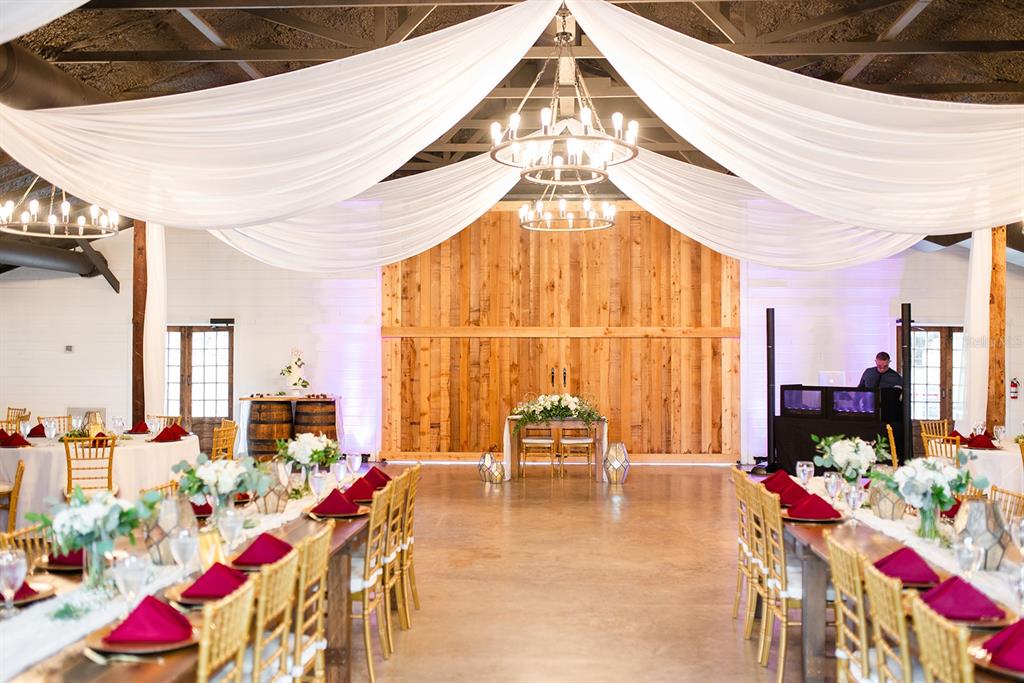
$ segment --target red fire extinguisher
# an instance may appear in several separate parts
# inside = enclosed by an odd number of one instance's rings
[[[1015,400],[1019,398],[1020,387],[1020,383],[1017,378],[1013,378],[1010,383],[1009,388],[1009,398]]]

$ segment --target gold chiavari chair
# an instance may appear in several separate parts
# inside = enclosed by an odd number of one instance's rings
[[[873,679],[871,656],[873,652],[869,649],[868,631],[863,588],[862,559],[858,553],[843,546],[834,539],[831,533],[826,531],[825,537],[829,553],[829,565],[835,596],[836,639],[835,652],[837,666],[837,680],[841,682]]]
[[[947,458],[955,462],[960,448],[960,437],[956,436],[930,436],[928,437],[923,437],[925,448],[925,455],[932,457],[942,457]]]
[[[382,489],[375,492],[372,500],[368,523],[368,532],[364,556],[360,557],[353,556],[350,583],[351,602],[360,604],[350,617],[362,620],[364,641],[370,683],[375,683],[370,618],[376,612],[377,629],[382,651],[386,657],[388,650],[387,638],[384,628],[386,618],[383,612],[383,563],[393,485],[393,480]]]
[[[108,491],[117,492],[117,487],[113,484],[112,476],[116,438],[111,436],[98,437],[65,438],[66,464],[67,476],[65,496],[69,497],[76,486],[88,494],[98,491]]]
[[[226,418],[222,418],[220,425],[220,427],[233,427],[237,428],[237,423],[230,419]]]
[[[407,501],[408,470],[391,481],[392,493],[388,514],[383,563],[383,580],[385,624],[387,639],[388,655],[395,652],[391,611],[393,606],[397,608],[399,615],[399,625],[402,630],[408,630],[405,582],[401,580],[401,549],[406,505]]]
[[[13,482],[0,482],[0,510],[6,510],[8,516],[6,529],[8,533],[15,531],[17,520],[17,512],[21,486],[25,469],[25,465],[24,461],[19,459]]]
[[[41,524],[31,526],[0,534],[0,550],[12,549],[21,549],[25,554],[30,574],[41,557],[50,554],[50,544],[49,539]]]
[[[327,576],[330,553],[330,543],[335,524],[331,520],[312,536],[306,538],[298,547],[298,577],[296,583],[291,672],[292,680],[300,682],[307,678],[307,672],[313,670],[313,680],[325,681],[326,663],[324,652],[326,645],[326,635],[325,618],[327,606]],[[344,609],[344,605],[338,605],[338,609]]]
[[[8,407],[6,414],[6,419],[9,421],[14,421],[16,425],[20,425],[21,422],[25,422],[29,420],[32,414],[27,410],[29,409]]]
[[[564,464],[566,459],[575,457],[586,459],[588,469],[587,476],[591,478],[594,464],[595,434],[593,425],[582,428],[564,428],[561,434],[558,453],[559,467],[559,476],[564,476]]]
[[[299,556],[298,551],[292,550],[280,560],[261,569],[257,586],[252,638],[252,683],[272,683],[276,681],[290,679],[288,664],[290,652],[289,646],[293,599],[295,595]]]
[[[992,485],[989,491],[989,497],[994,504],[999,508],[1004,520],[1008,524],[1014,520],[1024,516],[1024,494],[1017,492],[1005,489]]]
[[[253,612],[255,588],[259,580],[258,576],[253,576],[230,595],[218,601],[204,605],[197,667],[197,683],[206,683],[215,678],[220,683],[231,681],[238,683],[243,681],[244,661],[249,638],[249,627]]]
[[[865,591],[867,596],[876,658],[876,679],[878,683],[913,683],[924,679],[920,667],[915,667],[911,658],[911,651],[906,618],[903,607],[903,585],[900,579],[887,576],[868,562],[864,562]]]
[[[401,560],[401,573],[406,595],[405,606],[406,613],[405,618],[407,623],[411,625],[411,618],[410,601],[418,611],[420,607],[414,565],[414,519],[416,495],[422,466],[418,464],[407,470],[408,486],[407,484],[403,529],[402,549],[400,554]]]
[[[753,625],[758,602],[763,606],[768,602],[767,571],[767,553],[764,518],[762,508],[761,491],[764,487],[746,477],[741,490],[747,510],[748,530],[747,535],[751,553],[751,581],[749,586],[744,628],[744,637],[749,640],[753,635]],[[766,660],[765,641],[765,631],[763,627],[760,632],[759,651],[758,660]],[[762,619],[767,618],[765,610],[762,610]]]
[[[181,425],[181,416],[172,416],[147,414],[145,419],[156,422],[156,431],[159,431],[173,424]]]
[[[537,458],[549,458],[551,478],[554,478],[556,470],[555,466],[556,452],[552,429],[533,426],[526,426],[521,429],[519,460],[520,478],[525,476],[527,460],[532,457]]]
[[[222,426],[213,429],[213,442],[210,454],[210,460],[230,459],[234,459],[234,448],[237,432],[237,426]]]
[[[893,430],[891,424],[886,424],[886,426],[888,441],[891,458],[891,464],[893,468],[897,468],[899,465],[897,454],[896,444]]]
[[[937,680],[943,683],[974,683],[973,664],[968,653],[969,639],[969,631],[949,621],[931,609],[916,593],[910,598],[913,621],[921,663],[927,681]]]
[[[14,418],[12,419],[0,420],[0,428],[9,435],[20,431],[20,420]]]
[[[737,567],[736,586],[732,614],[734,620],[738,618],[740,602],[745,587],[750,594],[751,570],[752,559],[749,540],[749,522],[747,518],[747,506],[743,489],[748,479],[746,473],[734,465],[731,469],[731,476],[734,486],[737,514]]]
[[[920,431],[922,438],[927,437],[944,437],[950,435],[950,426],[948,418],[940,420],[923,420],[919,421]]]
[[[144,489],[140,489],[140,497],[151,492],[157,492],[161,494],[166,498],[173,498],[177,495],[179,484],[178,480],[170,480],[168,482]]]
[[[59,434],[65,434],[72,429],[72,415],[60,415],[58,416],[41,416],[37,417],[37,424],[44,424],[46,420],[51,420],[55,422],[58,435]]]

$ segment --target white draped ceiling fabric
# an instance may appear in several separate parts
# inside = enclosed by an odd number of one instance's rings
[[[49,22],[84,4],[87,0],[0,0],[0,44],[8,42]]]
[[[1024,215],[1024,105],[981,105],[928,101],[876,93],[818,80],[752,60],[693,39],[606,2],[567,0],[567,5],[591,40],[646,104],[663,122],[731,171],[781,201],[837,222],[879,230],[924,235],[962,232],[1012,223]]]

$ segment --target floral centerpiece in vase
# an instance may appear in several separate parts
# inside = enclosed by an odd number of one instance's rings
[[[133,532],[142,522],[155,514],[154,510],[162,496],[157,492],[149,492],[135,502],[115,497],[112,493],[104,491],[88,496],[79,487],[75,487],[68,502],[54,506],[51,516],[39,513],[27,513],[26,518],[30,521],[40,523],[51,536],[56,549],[63,555],[76,550],[83,550],[83,585],[89,589],[100,589],[104,587],[105,554],[112,551],[114,543],[118,538],[127,537],[134,543]]]
[[[928,539],[939,538],[938,519],[942,511],[949,510],[957,501],[955,496],[967,493],[972,483],[972,474],[965,468],[956,466],[951,460],[943,458],[928,457],[913,459],[893,472],[872,472],[872,478],[882,482],[887,489],[895,493],[909,506],[916,509],[919,517],[918,536]],[[984,478],[973,479],[973,485],[983,488],[988,485]]]
[[[565,420],[572,419],[579,420],[589,427],[593,423],[604,419],[593,405],[587,399],[564,393],[558,394],[542,395],[532,400],[521,403],[510,413],[518,418],[513,429],[513,434],[517,435],[521,429],[531,424],[541,423],[550,420]]]
[[[873,442],[869,442],[857,437],[848,438],[844,435],[821,437],[812,434],[811,439],[820,455],[814,457],[814,464],[821,467],[835,468],[846,482],[852,485],[858,484],[861,479],[877,461],[890,462],[890,456],[888,450],[880,438]]]
[[[329,468],[339,460],[340,454],[337,442],[322,434],[315,434],[307,432],[298,434],[291,440],[280,440],[276,442],[278,453],[277,459],[279,463],[293,471],[297,469],[303,474],[303,485],[292,489],[292,497],[299,498],[311,493],[309,478],[311,472],[316,468]]]
[[[302,357],[302,351],[298,349],[293,349],[291,361],[280,371],[280,375],[286,378],[291,386],[293,395],[300,395],[303,389],[307,389],[311,384],[305,377],[304,371],[305,363]]]
[[[258,469],[253,458],[210,460],[205,454],[199,454],[195,466],[184,460],[173,466],[172,471],[179,474],[179,493],[188,497],[191,502],[196,505],[209,504],[212,509],[211,518],[216,522],[219,511],[229,507],[236,496],[243,493],[258,496],[265,494],[270,482],[269,477]]]

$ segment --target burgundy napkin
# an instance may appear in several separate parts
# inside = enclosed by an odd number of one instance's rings
[[[9,435],[5,430],[1,429],[0,430],[0,443],[1,443],[6,440],[9,436]]]
[[[795,481],[784,470],[779,470],[768,477],[764,479],[761,483],[768,491],[778,494]]]
[[[293,548],[289,543],[267,533],[262,533],[241,553],[232,562],[237,565],[255,566],[273,563],[285,556]]]
[[[48,564],[56,566],[77,567],[83,566],[84,562],[84,556],[83,549],[77,549],[64,554],[50,554],[48,557]]]
[[[997,619],[1005,616],[1003,611],[987,597],[971,585],[959,577],[954,576],[939,584],[921,595],[922,599],[938,613],[946,618],[955,620],[976,621],[984,619]]]
[[[14,448],[32,446],[20,433],[15,432],[7,437],[0,445],[5,448]]]
[[[800,485],[794,481],[779,493],[780,499],[780,504],[784,507],[791,507],[796,505],[804,500],[811,494]]]
[[[823,520],[840,518],[841,514],[826,501],[819,496],[813,494],[809,494],[798,503],[790,508],[788,512],[790,517],[805,519]]]
[[[981,434],[972,437],[968,440],[966,446],[972,449],[995,449],[997,448],[991,437],[985,434]]]
[[[371,501],[375,488],[373,485],[364,478],[360,478],[354,482],[345,492],[350,500],[357,502],[364,502]]]
[[[958,437],[962,443],[968,441],[968,438],[963,435],[956,430],[954,430],[947,436],[952,437]]]
[[[1024,671],[1024,621],[1019,621],[1013,625],[1002,630],[994,636],[983,642],[983,648],[991,654],[991,663],[1004,668],[1016,671]]]
[[[352,514],[358,512],[359,506],[350,499],[346,494],[335,488],[329,493],[327,497],[311,510],[314,514],[329,515]]]
[[[30,598],[38,594],[27,582],[24,582],[15,594],[13,600],[18,601]]]
[[[181,437],[177,434],[169,427],[164,429],[150,441],[157,442],[175,442],[179,441]]]
[[[380,489],[387,485],[387,483],[392,479],[384,471],[375,466],[373,466],[364,476],[376,489]]]
[[[245,573],[218,562],[214,564],[182,593],[182,597],[193,599],[218,599],[229,595],[242,585],[248,578]]]
[[[169,429],[180,438],[184,437],[189,436],[189,432],[187,431],[177,423],[173,423],[167,428]]]
[[[903,547],[875,562],[874,566],[886,575],[908,583],[923,584],[935,584],[939,582],[940,578],[931,568],[924,559],[919,556],[914,550],[908,547]]]
[[[200,516],[207,517],[212,514],[212,506],[208,503],[199,504],[191,503],[192,509],[195,516],[200,517]]]
[[[95,447],[101,447],[101,441],[99,440],[107,436],[101,431],[94,435],[92,445]]]
[[[29,431],[28,436],[33,438],[40,437],[45,437],[45,426],[40,423],[36,425]]]
[[[151,596],[146,596],[121,624],[112,630],[102,641],[109,643],[174,643],[189,639],[192,635],[192,625],[185,616],[169,605]]]
[[[134,425],[127,433],[132,434],[147,434],[149,430],[148,426],[144,420],[142,420]]]
[[[962,500],[957,500],[952,507],[947,510],[941,512],[941,515],[946,518],[955,518],[960,508]]]

